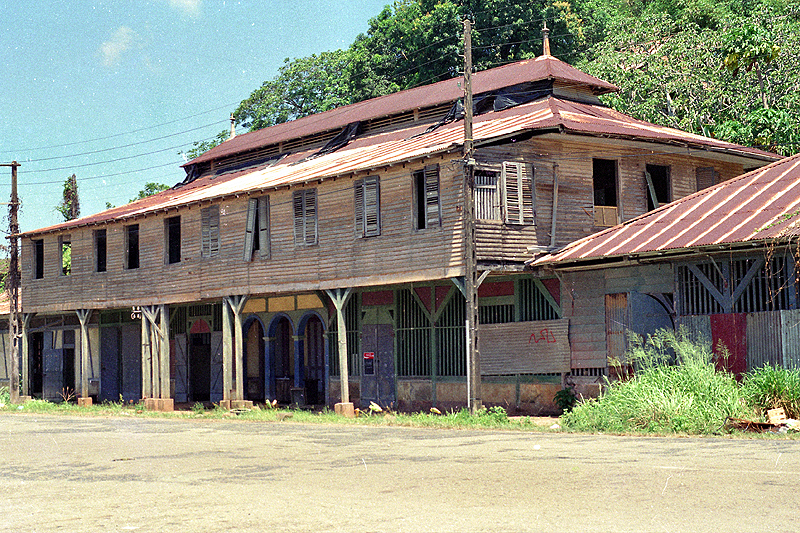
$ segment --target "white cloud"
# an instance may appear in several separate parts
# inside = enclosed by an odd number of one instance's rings
[[[199,16],[202,2],[202,0],[167,0],[170,6],[177,9],[190,16],[195,17]]]
[[[136,32],[132,29],[126,26],[122,26],[115,30],[113,34],[109,40],[104,42],[100,47],[100,52],[102,56],[103,66],[110,67],[116,65],[120,60],[122,55],[134,45],[138,37]]]

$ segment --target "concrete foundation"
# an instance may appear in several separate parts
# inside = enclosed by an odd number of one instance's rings
[[[355,414],[354,405],[353,403],[336,403],[334,407],[336,414],[342,416],[349,418],[354,418]]]
[[[80,407],[91,407],[93,403],[91,397],[79,397],[77,400],[77,405]]]
[[[220,408],[228,410],[241,409],[253,409],[253,401],[245,400],[221,400],[219,403]]]
[[[170,412],[174,411],[174,400],[171,398],[162,399],[160,398],[146,398],[144,401],[144,406],[146,410],[156,411],[163,412]]]

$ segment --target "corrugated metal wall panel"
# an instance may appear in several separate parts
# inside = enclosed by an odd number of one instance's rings
[[[745,316],[747,321],[746,328],[747,350],[746,362],[748,371],[767,365],[782,365],[782,348],[781,335],[782,327],[781,312],[770,312],[750,313]]]
[[[679,328],[682,326],[686,328],[689,333],[692,337],[705,342],[711,343],[712,339],[710,320],[710,315],[694,315],[690,316],[683,316],[677,317],[676,324]]]
[[[558,373],[570,371],[570,346],[568,337],[569,319],[558,320],[508,323],[502,324],[480,325],[479,332],[481,363],[481,373],[487,375],[506,375],[530,373]]]
[[[781,338],[783,350],[783,363],[784,367],[792,369],[800,369],[800,310],[787,310],[781,312]]]
[[[628,297],[627,293],[605,294],[605,309],[607,350],[608,358],[623,361],[627,346],[626,338],[630,325],[628,313]]]

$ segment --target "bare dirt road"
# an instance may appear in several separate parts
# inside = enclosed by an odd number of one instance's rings
[[[516,432],[432,430],[399,428],[208,421],[80,418],[13,414],[0,417],[0,531],[608,531],[800,531],[800,441],[709,438],[640,438]]]

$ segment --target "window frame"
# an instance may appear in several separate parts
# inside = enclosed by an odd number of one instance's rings
[[[140,268],[141,261],[140,248],[140,224],[131,224],[125,226],[125,270],[134,270]],[[135,258],[135,266],[132,266],[134,256]],[[135,241],[131,238],[135,233]],[[131,253],[135,250],[135,254]]]
[[[31,239],[33,249],[32,260],[32,269],[33,279],[44,279],[44,239]]]
[[[355,228],[356,236],[360,238],[379,236],[381,232],[380,199],[380,181],[379,176],[369,176],[355,181],[354,186],[354,210]]]
[[[243,259],[248,262],[254,260],[255,252],[258,251],[258,257],[262,259],[268,259],[271,257],[270,226],[270,197],[267,195],[255,198],[249,198],[245,232],[244,255]]]
[[[439,168],[437,163],[412,172],[412,189],[414,230],[419,231],[436,227],[441,227],[441,202]]]
[[[164,223],[165,237],[164,242],[165,246],[164,251],[165,263],[169,265],[174,264],[178,264],[182,261],[181,238],[181,215],[164,218]]]
[[[70,276],[72,273],[72,243],[71,234],[59,235],[58,241],[59,245],[59,276]],[[69,264],[66,264],[65,258],[66,250],[69,250]]]
[[[294,240],[295,246],[312,246],[317,245],[319,241],[317,188],[310,188],[293,191],[292,199],[294,234]]]

